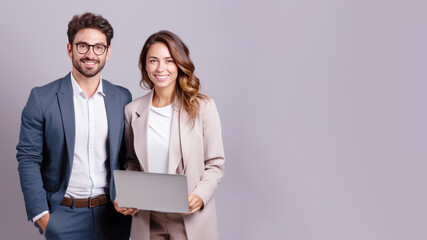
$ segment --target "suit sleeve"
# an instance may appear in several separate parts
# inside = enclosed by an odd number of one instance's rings
[[[204,203],[207,204],[212,197],[216,188],[221,180],[224,173],[225,163],[225,159],[222,139],[220,119],[214,100],[210,99],[207,104],[203,113],[202,114],[203,134],[204,156],[205,169],[202,175],[201,179],[193,193],[201,197]]]
[[[33,89],[26,105],[23,110],[21,118],[21,125],[20,129],[19,142],[17,146],[17,152],[18,168],[21,187],[24,197],[28,218],[29,220],[44,211],[49,209],[46,196],[46,192],[43,187],[41,169],[43,158],[44,127],[42,111],[39,97],[36,89]]]
[[[125,168],[126,170],[141,171],[140,165],[135,153],[134,146],[134,141],[133,130],[131,125],[132,117],[132,111],[130,111],[128,107],[125,107],[125,135],[126,155],[126,159]]]

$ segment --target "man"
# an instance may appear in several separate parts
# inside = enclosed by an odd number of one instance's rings
[[[110,42],[113,37],[113,28],[103,16],[86,13],[80,16],[75,15],[69,23],[67,32],[69,41],[67,45],[68,54],[72,61],[72,71],[64,77],[41,87],[33,88],[22,114],[20,135],[17,149],[18,169],[28,217],[44,234],[46,239],[84,240],[88,239],[113,240],[129,239],[130,225],[131,219],[115,211],[112,202],[115,197],[113,170],[123,168],[124,158],[123,131],[124,127],[123,114],[124,106],[131,101],[131,95],[128,90],[101,79],[101,71],[109,57],[111,50]]]

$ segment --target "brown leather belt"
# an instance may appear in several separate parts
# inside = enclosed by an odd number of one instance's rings
[[[82,208],[86,207],[91,208],[100,206],[106,204],[110,202],[110,200],[109,196],[104,194],[105,195],[100,195],[95,197],[84,199],[77,199],[64,197],[60,204],[64,206]]]

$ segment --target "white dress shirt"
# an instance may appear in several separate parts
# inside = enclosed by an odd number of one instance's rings
[[[75,198],[87,198],[107,193],[109,189],[108,177],[109,173],[108,169],[109,157],[107,152],[108,136],[108,123],[105,106],[103,89],[102,78],[94,95],[90,99],[82,90],[71,73],[71,79],[73,91],[73,96],[75,119],[75,144],[72,169],[69,182],[65,196]],[[49,212],[47,210],[32,218],[33,222],[36,221]]]
[[[168,173],[169,157],[169,147],[171,127],[173,111],[172,105],[168,105],[168,106],[160,108],[155,107],[151,105],[150,115],[148,119],[148,124],[149,126],[147,135],[148,141],[148,156],[149,172],[160,173]]]
[[[108,137],[108,124],[104,100],[103,86],[101,81],[94,95],[90,98],[85,94],[71,74],[71,78],[73,90],[73,94],[75,118],[75,141],[73,165],[69,182],[66,193],[66,197],[81,198],[87,198],[107,193],[109,185],[108,178],[108,169],[109,159],[107,151]]]

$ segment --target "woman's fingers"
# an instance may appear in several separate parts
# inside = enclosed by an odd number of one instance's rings
[[[126,215],[130,215],[134,216],[139,210],[138,209],[130,208],[126,208],[126,210],[122,211],[122,214]]]
[[[132,209],[132,212],[131,210],[130,215],[134,216],[137,212],[138,213],[139,210],[137,209]]]
[[[203,204],[204,204],[202,199],[197,195],[193,194],[190,194],[188,198],[189,206],[189,212],[182,215],[190,215],[198,211],[202,208]]]
[[[117,199],[115,199],[114,202],[114,206],[117,212],[122,213],[124,215],[130,215],[134,216],[138,211],[138,209],[132,208],[124,208],[118,207]]]

